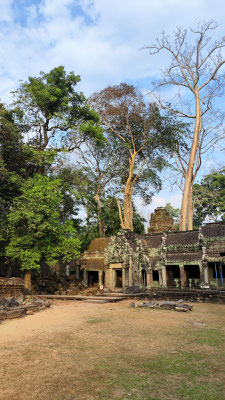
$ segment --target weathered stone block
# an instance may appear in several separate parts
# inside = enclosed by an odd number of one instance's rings
[[[23,315],[24,314],[24,310],[23,309],[19,309],[17,310],[7,311],[7,319],[10,319],[17,318]]]
[[[7,318],[7,312],[3,310],[0,310],[0,320],[3,320]]]

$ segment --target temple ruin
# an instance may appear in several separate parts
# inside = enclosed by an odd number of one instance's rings
[[[140,235],[127,230],[122,230],[115,236],[108,238],[99,238],[92,241],[87,251],[82,255],[81,264],[81,270],[83,270],[83,282],[85,286],[100,285],[111,291],[122,291],[134,288],[184,288],[191,289],[195,288],[224,287],[225,265],[225,223],[215,223],[207,224],[198,230],[181,232],[175,231],[171,221],[161,209],[157,209],[155,215],[151,220],[152,225],[148,234]],[[161,228],[157,227],[157,219]],[[152,228],[155,233],[150,233]]]
[[[150,225],[148,229],[148,233],[152,234],[155,233],[160,233],[166,231],[175,231],[175,228],[173,218],[169,216],[169,215],[165,208],[161,207],[159,207],[151,214],[150,221]]]

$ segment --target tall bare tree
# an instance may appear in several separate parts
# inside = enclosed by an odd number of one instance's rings
[[[111,155],[113,163],[116,159],[120,172],[121,192],[117,197],[117,201],[121,224],[121,229],[128,229],[133,231],[133,209],[132,198],[134,190],[139,189],[146,200],[151,196],[151,186],[156,188],[160,186],[160,181],[157,174],[165,165],[165,157],[174,146],[177,141],[177,137],[178,127],[174,119],[162,117],[159,112],[158,107],[154,104],[147,104],[143,96],[134,86],[121,83],[120,85],[109,87],[91,97],[91,103],[97,110],[101,118],[104,130],[109,139],[113,142],[114,151]],[[120,202],[120,194],[124,194],[123,211]]]
[[[225,46],[225,37],[215,41],[212,40],[212,35],[217,26],[214,21],[198,24],[196,29],[190,30],[194,40],[191,45],[187,31],[177,27],[173,41],[164,32],[161,38],[156,40],[156,44],[146,47],[150,50],[150,54],[155,54],[164,51],[170,55],[171,62],[168,68],[166,68],[161,79],[154,83],[154,89],[158,100],[161,106],[166,109],[185,120],[190,122],[191,135],[189,129],[186,136],[187,142],[187,149],[186,153],[180,152],[179,149],[176,153],[176,160],[177,166],[183,177],[183,193],[180,220],[180,230],[193,229],[192,188],[197,174],[201,166],[202,160],[202,156],[220,140],[224,137],[221,128],[223,117],[222,113],[218,111],[218,103],[217,98],[223,95],[224,91],[225,74],[221,69],[225,62],[222,51]],[[177,94],[174,99],[170,103],[163,101],[160,95],[160,89],[168,87],[177,87]]]

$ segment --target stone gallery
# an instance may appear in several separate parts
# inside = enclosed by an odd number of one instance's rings
[[[147,234],[141,235],[125,230],[121,231],[115,236],[108,238],[97,238],[92,241],[87,251],[83,253],[81,260],[81,270],[83,270],[83,283],[87,286],[102,286],[106,289],[113,291],[121,291],[138,288],[154,288],[158,287],[167,288],[171,287],[184,288],[195,288],[224,287],[225,265],[225,223],[213,223],[207,224],[198,230],[181,232],[175,231],[172,220],[164,208],[158,208],[151,217],[150,226]]]

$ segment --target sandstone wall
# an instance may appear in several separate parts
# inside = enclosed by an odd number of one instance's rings
[[[173,223],[173,218],[169,216],[168,212],[163,208],[162,207],[158,207],[151,215],[150,222],[150,226],[148,229],[148,233],[152,234],[165,232],[166,231],[175,231],[174,222]]]
[[[0,298],[7,298],[11,297],[18,298],[24,295],[23,293],[24,287],[24,280],[20,278],[0,278]]]

